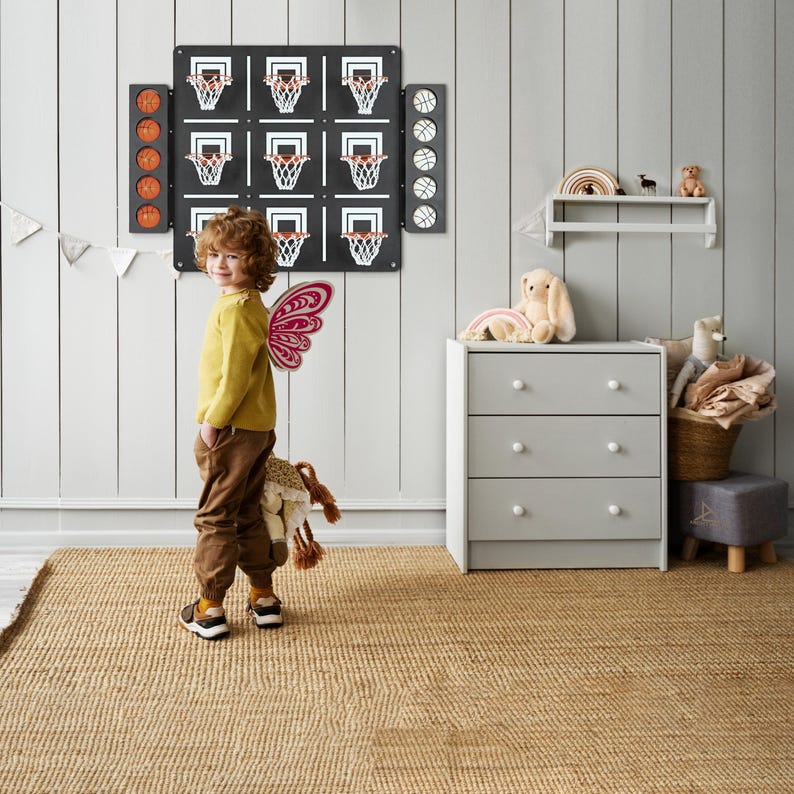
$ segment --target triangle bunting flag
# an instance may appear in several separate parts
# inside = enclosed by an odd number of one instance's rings
[[[65,233],[58,234],[60,246],[63,253],[70,265],[73,265],[76,260],[83,254],[90,244],[85,241]]]
[[[11,223],[11,238],[12,244],[16,245],[42,228],[42,225],[34,220],[16,211],[12,210]]]
[[[138,252],[136,249],[122,248],[110,248],[109,252],[113,265],[118,277],[122,277],[128,268]]]

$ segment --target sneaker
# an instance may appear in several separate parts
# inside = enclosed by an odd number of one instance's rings
[[[179,616],[179,624],[182,628],[195,633],[202,638],[207,640],[218,639],[229,634],[229,629],[225,616],[225,611],[223,607],[209,607],[205,613],[198,612],[199,599],[181,609]]]
[[[252,605],[250,600],[247,605],[247,611],[251,616],[255,624],[259,628],[276,628],[281,627],[283,623],[283,619],[281,611],[281,601],[275,596],[264,598],[260,598]]]

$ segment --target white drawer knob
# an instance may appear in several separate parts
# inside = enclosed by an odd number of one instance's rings
[[[618,443],[613,441],[614,442],[609,442],[607,445],[608,450],[612,453],[616,453],[620,451],[621,447]]]
[[[522,380],[518,379],[517,379],[513,381],[512,385],[514,390],[522,390],[525,388],[525,384]]]
[[[607,385],[609,389],[615,391],[620,389],[621,385],[619,381],[615,380],[610,380]]]
[[[513,514],[518,517],[524,515],[526,511],[524,507],[520,505],[515,505],[512,509]]]
[[[512,448],[515,453],[519,453],[524,452],[525,448],[524,444],[520,442],[517,442],[513,443]]]
[[[622,511],[621,512],[621,508],[617,505],[613,504],[609,506],[608,510],[611,515],[616,516],[620,515]]]

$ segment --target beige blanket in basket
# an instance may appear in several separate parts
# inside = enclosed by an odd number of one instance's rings
[[[717,361],[708,368],[697,381],[688,385],[685,391],[684,406],[705,416],[710,416],[725,429],[740,421],[756,420],[774,412],[776,408],[776,397],[769,390],[775,377],[775,369],[767,362],[742,353],[726,361]]]

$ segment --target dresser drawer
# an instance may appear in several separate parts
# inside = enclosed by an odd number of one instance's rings
[[[530,354],[518,353],[471,353],[468,357],[469,374],[468,407],[469,414],[651,414],[660,412],[660,356],[652,354],[626,354],[602,355],[582,353],[542,353]]]
[[[512,479],[492,479],[470,480],[468,492],[468,536],[471,541],[531,540],[622,539],[661,538],[661,487],[659,479],[624,478],[620,479],[539,479],[530,480]]]
[[[660,477],[660,420],[658,416],[627,417],[535,416],[469,416],[468,421],[468,477],[488,477]]]

